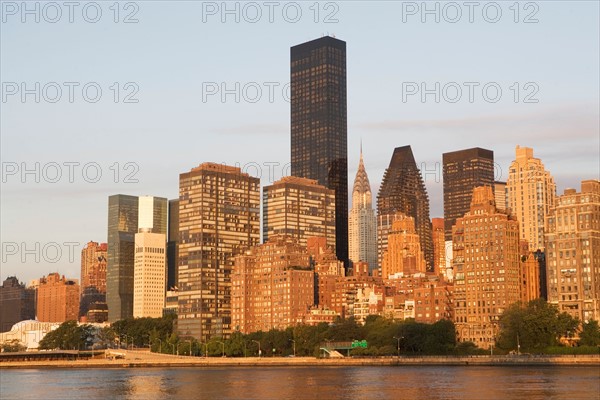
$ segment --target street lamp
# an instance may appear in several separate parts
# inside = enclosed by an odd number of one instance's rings
[[[295,358],[296,354],[296,341],[293,339],[289,339],[289,342],[290,340],[293,344],[293,355]]]
[[[162,340],[160,338],[156,338],[158,341],[159,339],[159,353],[162,353]]]
[[[175,355],[175,344],[172,344],[171,342],[172,350],[172,355]]]
[[[189,350],[189,356],[193,355],[192,354],[192,340],[186,340],[187,343],[188,341],[190,345]]]
[[[225,357],[225,353],[224,349],[225,343],[221,341],[216,341],[216,342],[221,344],[222,346],[222,357]]]
[[[397,340],[397,356],[400,357],[400,340],[404,339],[404,337],[402,336],[398,337],[394,336],[393,338]]]
[[[261,347],[260,342],[256,340],[251,340],[254,342],[258,344],[258,355],[260,359],[261,356]]]
[[[206,358],[207,357],[208,349],[208,343],[206,342],[201,342],[199,343],[205,346],[205,348],[204,357]]]

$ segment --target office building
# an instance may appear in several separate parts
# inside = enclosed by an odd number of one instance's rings
[[[358,169],[355,177],[352,195],[352,206],[348,217],[349,227],[349,257],[352,264],[360,262],[367,262],[371,270],[378,268],[377,251],[377,221],[372,204],[372,194],[370,184],[363,160],[362,147]]]
[[[429,214],[429,198],[420,172],[416,163],[410,146],[395,148],[388,168],[386,169],[378,195],[377,203],[378,221],[378,248],[380,263],[387,248],[387,238],[393,223],[398,217],[397,213],[399,212],[414,219],[415,229],[419,237],[421,249],[424,254],[428,272],[433,272],[434,264],[432,230]]]
[[[452,236],[452,227],[455,225],[456,219],[462,217],[469,211],[473,189],[480,186],[490,186],[494,187],[494,156],[493,151],[480,148],[471,148],[443,154],[443,181],[444,203],[444,214],[445,232],[446,240],[451,240]]]
[[[347,104],[346,81],[346,43],[333,37],[327,36],[291,47],[291,175],[299,177],[317,180],[319,184],[335,191],[336,211],[336,256],[348,265],[348,187],[347,146]]]

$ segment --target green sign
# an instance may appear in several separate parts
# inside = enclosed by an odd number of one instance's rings
[[[354,340],[351,345],[351,348],[367,348],[367,341],[365,340],[360,341],[356,340]]]

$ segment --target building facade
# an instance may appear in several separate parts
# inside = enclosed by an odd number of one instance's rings
[[[433,272],[434,261],[433,252],[433,244],[431,223],[429,215],[429,198],[422,177],[415,160],[410,146],[395,148],[388,168],[386,169],[378,195],[377,203],[378,221],[378,249],[380,265],[387,246],[387,239],[391,225],[399,212],[414,219],[415,229],[419,236],[421,248],[424,254],[427,266],[427,271]]]
[[[314,273],[310,266],[308,255],[304,246],[299,245],[293,237],[283,236],[273,236],[265,243],[250,250],[243,255],[237,256],[232,273],[232,324],[235,330],[246,333],[276,329],[284,329],[302,322],[305,315],[314,304]]]
[[[545,168],[540,159],[534,157],[532,148],[516,146],[516,159],[510,165],[506,186],[508,205],[511,213],[515,215],[520,224],[520,238],[528,242],[530,251],[544,250],[544,230],[545,218],[555,203],[556,197],[556,186],[553,178]]]
[[[63,322],[73,320],[77,321],[79,314],[80,287],[76,279],[68,279],[63,276],[62,277],[57,273],[52,273],[45,277],[41,278],[37,291],[37,320],[41,322]]]
[[[11,330],[12,326],[18,322],[26,320],[31,320],[35,319],[35,298],[36,294],[35,289],[26,288],[24,284],[19,282],[15,276],[9,276],[0,287],[0,332],[7,332]]]
[[[452,229],[457,219],[463,216],[469,211],[473,189],[480,186],[490,186],[494,187],[494,156],[493,151],[480,148],[471,148],[443,154],[443,181],[444,203],[444,216],[446,240],[451,240],[452,236]]]
[[[362,150],[361,150],[359,165],[354,182],[352,197],[352,206],[348,217],[349,247],[349,257],[352,264],[360,262],[367,262],[371,270],[378,268],[377,251],[377,220],[372,205],[372,194],[369,179],[364,164]]]
[[[567,312],[583,321],[600,320],[600,180],[586,180],[581,183],[581,192],[571,189],[565,190],[564,194],[558,197],[555,207],[551,208],[546,220],[546,245],[547,288],[548,302],[557,305],[560,312]]]
[[[496,208],[492,186],[474,188],[470,210],[464,217],[458,218],[453,230],[454,308],[454,319],[459,341],[473,341],[478,347],[486,349],[493,345],[494,338],[498,331],[498,318],[512,304],[521,300],[522,290],[520,256],[519,223],[505,212]]]
[[[114,322],[121,319],[133,317],[133,283],[134,261],[134,236],[138,229],[138,200],[137,196],[119,195],[109,196],[108,227],[107,270],[106,275],[107,294],[106,298],[109,310],[109,321]]]
[[[149,232],[148,228],[142,228],[135,236],[134,279],[134,291],[133,318],[140,318],[145,317],[158,318],[162,317],[165,304],[166,284],[167,271],[166,266],[166,234]]]
[[[432,218],[432,234],[434,253],[434,274],[447,276],[447,266],[451,263],[446,252],[445,229],[443,218]]]
[[[173,200],[169,200],[168,207],[169,208],[168,215],[168,221],[169,219],[168,227],[167,250],[167,286],[168,290],[172,290],[177,286],[178,268],[177,262],[178,258],[177,246],[179,241],[178,237],[179,233],[179,202],[178,198]]]
[[[298,45],[291,48],[291,175],[316,180],[322,185],[335,191],[336,211],[336,253],[338,258],[348,265],[348,187],[347,146],[347,104],[346,81],[346,43],[333,37],[326,36],[321,38]]]
[[[498,181],[494,181],[494,190],[496,205],[497,209],[502,210],[508,210],[507,199],[507,193],[506,182]]]
[[[180,174],[179,189],[179,204],[178,287],[179,288],[177,330],[180,336],[191,337],[204,341],[212,337],[228,337],[232,331],[231,316],[231,272],[236,256],[259,244],[260,236],[260,180],[242,172],[240,168],[211,163],[204,163],[188,172]]]
[[[426,263],[424,255],[421,249],[420,239],[415,229],[414,221],[413,217],[403,216],[394,222],[388,236],[388,245],[383,258],[382,269],[382,277],[387,280],[390,275],[400,274],[402,276],[409,276],[418,273],[426,273]]]
[[[107,243],[100,243],[89,241],[81,251],[81,283],[80,285],[81,291],[79,316],[84,317],[87,313],[91,304],[97,302],[106,303],[106,280],[107,258]]]
[[[271,185],[263,188],[263,241],[267,242],[271,236],[287,235],[296,239],[300,245],[306,247],[308,238],[315,236],[326,238],[327,245],[335,250],[336,242],[335,191],[321,185],[315,180],[289,176],[283,178]]]
[[[133,317],[134,277],[135,242],[135,235],[141,227],[149,229],[154,233],[167,234],[167,199],[150,196],[130,196],[121,194],[109,196],[108,228],[107,275],[107,302],[110,322]]]

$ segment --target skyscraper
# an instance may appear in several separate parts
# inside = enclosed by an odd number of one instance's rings
[[[133,318],[147,317],[158,318],[162,317],[163,309],[165,305],[166,285],[166,235],[163,233],[152,233],[150,228],[140,228],[140,232],[136,233],[135,238],[134,279],[134,289]]]
[[[443,177],[444,211],[445,235],[447,241],[452,240],[452,229],[457,219],[464,216],[469,211],[473,189],[480,186],[489,186],[494,187],[494,158],[493,151],[480,148],[469,148],[471,149],[460,150],[443,154]]]
[[[547,217],[547,227],[546,238],[548,302],[557,305],[560,312],[567,312],[583,321],[600,320],[600,180],[586,180],[581,183],[581,192],[568,188],[557,200]]]
[[[419,236],[421,249],[424,253],[428,271],[433,272],[434,261],[433,256],[433,250],[432,229],[429,214],[429,198],[421,174],[417,166],[410,146],[395,148],[388,168],[386,169],[378,195],[377,203],[378,219],[378,244],[379,260],[381,264],[383,255],[387,247],[387,237],[398,212],[413,218],[416,232]]]
[[[321,38],[295,46],[291,48],[291,175],[316,180],[322,185],[335,191],[336,211],[336,253],[338,258],[348,264],[348,209],[347,122],[346,67],[346,42],[326,36]]]
[[[205,341],[212,337],[227,337],[231,332],[231,272],[234,262],[234,257],[259,244],[260,236],[260,180],[242,172],[240,168],[211,163],[204,163],[188,172],[180,174],[179,191],[179,255],[178,276],[179,298],[177,329],[180,336],[192,337]]]
[[[179,200],[177,199],[169,200],[168,208],[169,206],[168,216],[169,222],[168,227],[167,250],[167,290],[172,290],[177,284],[178,272],[178,257],[177,246],[179,241],[178,237],[179,233]]]
[[[89,241],[81,252],[81,283],[80,285],[81,291],[79,317],[85,317],[92,303],[106,303],[106,279],[107,257],[107,243],[100,243]]]
[[[453,228],[453,251],[455,324],[459,341],[472,341],[479,347],[486,349],[490,347],[498,331],[498,320],[500,315],[512,304],[521,300],[522,287],[520,258],[519,223],[505,211],[496,209],[492,186],[483,186],[474,189],[469,212],[457,220]]]
[[[512,214],[516,216],[520,224],[520,238],[528,242],[530,250],[544,249],[544,228],[545,218],[555,204],[556,192],[556,186],[553,178],[545,168],[540,159],[533,157],[533,148],[516,146],[516,158],[510,165],[507,183],[507,196],[508,206]]]
[[[334,249],[336,245],[335,195],[334,191],[321,185],[315,180],[289,176],[283,178],[271,185],[263,188],[263,241],[267,242],[270,237],[278,235],[287,235],[295,239],[299,245],[306,247],[308,237],[322,237],[326,238],[327,245]]]
[[[122,319],[133,317],[134,281],[135,236],[140,226],[154,233],[167,234],[167,199],[150,196],[142,196],[114,195],[109,197],[108,230],[107,283],[107,302],[109,310],[109,323]]]
[[[108,241],[106,282],[107,290],[106,298],[109,310],[109,323],[122,319],[133,317],[133,286],[134,264],[134,236],[138,229],[138,200],[137,196],[119,195],[109,196],[108,225]]]
[[[361,261],[368,262],[370,271],[378,267],[377,258],[377,220],[372,205],[372,196],[370,184],[363,161],[362,145],[358,170],[354,182],[352,197],[352,207],[350,211],[348,220],[349,224],[349,255],[350,259],[353,264]]]

